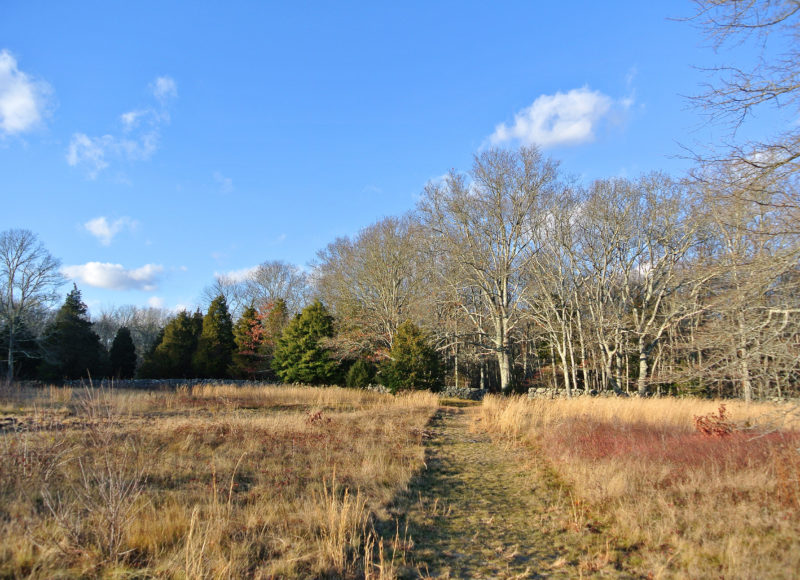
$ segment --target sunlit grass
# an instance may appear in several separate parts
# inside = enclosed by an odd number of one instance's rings
[[[583,511],[606,522],[608,534],[630,550],[628,565],[635,572],[656,577],[724,577],[728,578],[793,577],[800,568],[800,438],[797,407],[726,402],[726,416],[735,430],[730,436],[710,437],[695,429],[695,416],[718,416],[719,401],[660,399],[619,399],[535,400],[488,397],[483,403],[478,425],[512,440],[528,444],[547,457],[572,488],[576,513]]]
[[[0,434],[0,537],[13,538],[0,546],[0,577],[82,577],[134,573],[168,578],[354,576],[374,574],[372,553],[381,547],[371,531],[371,521],[406,483],[423,462],[422,430],[437,406],[436,396],[418,392],[398,397],[338,388],[199,386],[170,392],[75,390],[16,391],[5,398],[2,409],[14,408],[14,422]]]

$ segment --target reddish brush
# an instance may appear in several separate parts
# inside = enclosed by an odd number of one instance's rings
[[[729,435],[735,430],[735,426],[726,416],[726,405],[720,404],[718,414],[710,413],[707,415],[694,416],[694,422],[696,430],[706,436],[713,437],[725,437]]]
[[[774,450],[800,441],[800,432],[785,432],[768,434],[755,438],[734,430],[726,436],[709,436],[699,431],[691,431],[669,426],[658,427],[645,423],[614,423],[589,419],[573,420],[562,422],[562,428],[544,433],[541,442],[552,454],[568,461],[577,460],[606,460],[627,459],[644,463],[669,465],[681,472],[686,469],[709,469],[722,467],[726,470],[737,470],[760,465],[764,468],[771,464],[771,457]]]

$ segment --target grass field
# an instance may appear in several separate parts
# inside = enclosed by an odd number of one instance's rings
[[[797,407],[727,402],[722,410],[720,402],[685,399],[611,399],[535,400],[489,397],[484,402],[477,420],[478,427],[524,445],[548,458],[572,495],[571,508],[577,527],[588,533],[600,533],[625,553],[624,568],[646,577],[739,578],[795,578],[800,567],[800,416]]]
[[[391,547],[382,545],[370,524],[423,463],[423,430],[438,404],[435,396],[422,392],[397,397],[335,388],[262,387],[251,388],[216,386],[157,393],[87,389],[7,390],[0,401],[0,578],[143,577],[189,578],[354,577],[392,576]]]
[[[683,399],[615,399],[533,400],[492,396],[463,416],[452,409],[438,431],[429,424],[440,403],[434,394],[420,392],[398,396],[335,388],[198,386],[165,392],[82,389],[11,389],[0,397],[0,578],[384,578],[425,576],[419,561],[446,571],[527,570],[569,577],[572,570],[583,575],[666,578],[793,578],[800,567],[800,413],[797,407]],[[470,427],[493,435],[470,435]]]

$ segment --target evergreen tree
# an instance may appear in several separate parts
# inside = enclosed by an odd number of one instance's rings
[[[289,322],[289,313],[286,301],[280,298],[268,303],[260,309],[260,316],[263,329],[263,338],[259,353],[262,360],[262,364],[259,370],[262,377],[271,380],[280,380],[273,368],[272,363],[278,343]]]
[[[394,392],[403,389],[425,389],[436,390],[441,386],[442,378],[442,370],[438,353],[430,344],[423,332],[412,321],[406,321],[399,326],[394,337],[389,359],[384,365],[381,373],[384,384]]]
[[[226,300],[223,295],[218,295],[211,303],[202,323],[202,329],[193,358],[196,374],[205,378],[227,378],[235,346],[232,320],[228,310]]]
[[[67,296],[64,304],[57,313],[54,320],[46,331],[46,346],[47,356],[41,371],[43,378],[57,380],[61,379],[98,378],[106,376],[108,364],[106,352],[87,315],[87,308],[76,285]]]
[[[146,357],[140,370],[140,376],[147,378],[190,378],[195,376],[192,364],[192,359],[196,349],[202,324],[198,327],[197,313],[191,316],[186,311],[182,311],[166,325],[163,331],[163,336],[150,355]]]
[[[364,359],[358,359],[350,368],[346,375],[345,383],[347,387],[351,387],[362,388],[366,387],[372,383],[376,374],[376,368],[374,364]]]
[[[233,332],[236,348],[233,356],[232,373],[235,377],[255,380],[264,361],[261,353],[264,337],[264,329],[261,318],[255,308],[251,305],[245,309],[241,316],[234,326]]]
[[[312,384],[322,384],[334,382],[338,372],[338,363],[330,357],[329,351],[320,344],[321,340],[334,335],[333,318],[321,302],[316,301],[307,307],[289,323],[277,344],[272,365],[281,380],[288,383],[297,382]]]
[[[130,331],[127,327],[121,327],[116,334],[109,352],[111,375],[116,378],[128,379],[133,377],[136,369],[137,357],[135,346]]]

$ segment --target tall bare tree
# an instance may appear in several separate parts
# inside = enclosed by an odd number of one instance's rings
[[[208,305],[219,296],[223,296],[228,304],[231,315],[236,318],[241,315],[245,308],[251,305],[258,309],[264,308],[278,300],[283,300],[291,314],[299,313],[307,304],[310,293],[308,277],[302,269],[292,264],[278,260],[266,261],[250,270],[243,276],[233,276],[222,274],[215,276],[214,282],[203,290],[202,297],[203,302]]]
[[[797,301],[798,291],[798,261],[800,257],[800,236],[789,232],[776,234],[775,223],[782,219],[782,211],[776,208],[762,190],[762,203],[752,203],[727,190],[721,193],[710,187],[705,191],[703,207],[708,226],[708,244],[712,259],[706,267],[709,272],[703,306],[705,315],[695,337],[703,349],[703,360],[697,370],[703,373],[705,380],[717,384],[723,393],[727,383],[733,386],[733,392],[750,401],[756,394],[765,395],[774,387],[780,389],[785,377],[795,375],[800,361],[795,342],[800,323],[800,306]]]
[[[8,334],[8,347],[6,355],[6,379],[9,384],[14,378],[15,357],[18,353],[15,341],[17,334],[33,313],[44,307],[57,298],[56,290],[64,280],[59,272],[60,262],[49,253],[32,232],[22,229],[12,229],[0,233],[0,318]]]
[[[419,315],[417,307],[425,282],[420,262],[420,250],[415,240],[418,236],[418,227],[408,218],[389,217],[363,229],[353,238],[339,238],[319,252],[313,276],[316,292],[337,318],[339,327],[336,348],[340,355],[345,356],[362,353],[389,355],[398,326],[408,319],[417,322]]]
[[[464,311],[477,333],[485,334],[484,313],[492,327],[488,334],[499,364],[501,389],[508,393],[512,386],[512,333],[519,322],[523,287],[523,273],[540,248],[540,228],[546,214],[541,209],[543,201],[551,197],[559,187],[557,164],[543,156],[536,147],[524,147],[515,151],[490,149],[476,156],[468,178],[453,171],[441,182],[428,184],[419,204],[419,212],[423,223],[429,231],[433,245],[431,249],[449,262],[449,268],[443,269],[440,283],[450,288],[455,296],[471,289],[477,290],[484,311],[467,308],[463,301]]]
[[[703,171],[700,176],[718,180],[713,186],[726,195],[735,195],[751,203],[759,203],[760,191],[765,189],[770,192],[768,204],[783,211],[773,227],[775,232],[800,231],[800,189],[798,183],[800,168],[800,126],[793,121],[800,109],[800,0],[695,0],[697,12],[693,19],[703,30],[716,50],[721,53],[728,47],[744,46],[758,58],[744,66],[734,63],[725,63],[709,71],[711,78],[704,92],[693,98],[694,102],[714,120],[728,121],[731,127],[730,141],[726,147],[715,146],[715,152],[698,154],[701,165],[735,165],[738,171]],[[757,140],[739,140],[736,135],[737,130],[758,112],[770,108],[787,116],[784,129]]]
[[[274,302],[279,299],[284,301],[290,314],[298,313],[308,304],[310,291],[307,274],[298,266],[279,260],[273,260],[264,262],[256,267],[243,281],[243,295],[248,304],[252,304],[258,308]]]

